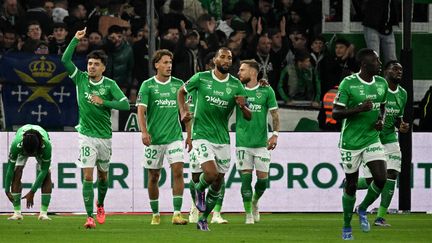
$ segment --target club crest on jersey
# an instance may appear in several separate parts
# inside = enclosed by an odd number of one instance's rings
[[[103,87],[99,89],[99,91],[100,95],[104,95],[106,91],[107,90]]]
[[[377,88],[377,91],[378,95],[383,95],[384,93],[384,89],[381,87]]]
[[[257,92],[256,94],[257,98],[261,98],[262,97],[262,93],[261,92]]]
[[[177,90],[177,88],[175,87],[171,87],[171,92],[175,94]]]
[[[231,88],[227,87],[226,90],[227,94],[230,94],[232,90]]]

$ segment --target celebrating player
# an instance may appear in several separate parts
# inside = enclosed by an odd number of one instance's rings
[[[369,187],[366,196],[363,201],[359,206],[358,210],[361,228],[365,232],[370,231],[370,225],[367,219],[366,212],[367,207],[375,201],[380,194],[385,184],[387,175],[386,170],[384,149],[379,139],[379,131],[382,130],[385,112],[385,104],[388,91],[388,85],[385,79],[379,76],[381,63],[376,52],[371,49],[360,49],[357,55],[357,59],[361,66],[360,72],[346,77],[341,83],[335,101],[333,112],[333,119],[343,119],[342,129],[339,144],[342,162],[345,173],[346,181],[342,201],[344,216],[343,239],[346,240],[352,239],[352,231],[351,224],[352,214],[356,198],[355,197],[359,167],[362,162],[368,166],[372,174],[373,181]]]
[[[187,122],[192,118],[192,114],[188,110],[185,104],[185,100],[186,94],[196,90],[196,99],[192,129],[192,142],[194,153],[198,162],[203,170],[199,182],[195,185],[196,189],[196,206],[203,213],[198,222],[197,228],[204,231],[209,231],[208,226],[207,219],[215,204],[220,195],[221,186],[224,179],[224,175],[228,171],[230,163],[230,152],[228,126],[228,120],[236,104],[240,107],[242,113],[249,121],[251,118],[251,111],[246,107],[245,93],[245,89],[239,80],[228,74],[230,66],[232,65],[232,52],[228,49],[222,46],[217,52],[214,59],[215,69],[210,71],[196,73],[178,92],[178,102],[182,121]],[[207,198],[205,195],[205,188],[209,188]]]
[[[29,157],[35,157],[37,162],[37,175],[36,180],[33,184],[30,191],[23,197],[27,200],[26,204],[27,208],[33,207],[34,202],[33,201],[34,195],[39,187],[42,185],[41,204],[41,208],[38,220],[52,220],[47,216],[47,212],[51,197],[52,188],[51,175],[50,171],[52,147],[48,134],[44,129],[36,125],[29,125],[29,124],[19,128],[11,145],[5,181],[5,192],[8,198],[12,202],[14,209],[14,214],[7,219],[12,220],[22,220],[23,218],[21,211],[21,194],[22,186],[21,181],[23,170]]]
[[[253,115],[252,119],[248,121],[242,116],[236,115],[236,150],[237,157],[236,166],[240,173],[242,182],[241,191],[246,217],[245,224],[253,224],[260,221],[260,215],[258,209],[258,201],[266,189],[268,181],[268,176],[270,165],[270,150],[276,149],[279,127],[279,120],[278,107],[274,91],[270,86],[261,86],[258,82],[257,78],[259,70],[258,63],[254,60],[245,60],[241,62],[238,74],[242,83],[246,84],[246,94],[249,107]],[[267,137],[268,132],[267,119],[268,110],[271,114],[273,123],[273,134],[268,140]],[[256,192],[252,193],[252,172],[255,166],[257,181],[254,187]],[[237,115],[240,111],[237,106]]]
[[[93,216],[93,203],[94,198],[93,181],[93,175],[94,167],[97,166],[97,173],[98,177],[97,184],[98,189],[97,210],[97,221],[102,225],[105,221],[104,201],[108,187],[107,173],[109,168],[109,163],[111,156],[111,140],[112,136],[111,119],[111,109],[124,110],[130,110],[128,101],[116,82],[102,75],[106,68],[107,58],[106,54],[100,50],[92,51],[87,57],[87,72],[80,71],[73,63],[71,59],[75,48],[81,38],[85,37],[86,31],[86,27],[85,29],[76,32],[75,36],[71,41],[62,57],[62,61],[70,77],[77,87],[77,92],[79,111],[79,125],[76,127],[79,133],[80,158],[77,162],[78,167],[82,168],[84,176],[82,193],[88,218],[84,226],[87,228],[95,228],[96,226]]]
[[[397,127],[400,132],[405,133],[409,131],[409,123],[404,123],[403,118],[404,110],[406,105],[407,97],[407,92],[399,85],[402,78],[402,65],[397,61],[390,61],[385,65],[384,72],[384,76],[389,85],[388,95],[387,93],[386,114],[383,129],[380,134],[380,140],[384,147],[386,157],[387,171],[387,180],[381,193],[381,200],[377,215],[374,224],[377,226],[391,226],[387,224],[384,217],[391,202],[393,195],[397,178],[401,170],[401,154],[398,140],[398,136],[395,127]],[[367,189],[373,179],[371,174],[369,168],[364,166],[364,178],[360,178],[357,187],[359,189]]]
[[[165,157],[170,165],[173,176],[173,197],[174,213],[172,219],[172,223],[182,225],[187,224],[187,220],[183,219],[181,215],[181,209],[183,197],[184,183],[183,173],[184,155],[182,140],[182,129],[179,121],[177,101],[177,92],[184,83],[181,80],[171,76],[173,54],[166,49],[162,49],[155,52],[152,62],[156,72],[155,76],[143,82],[140,88],[137,102],[138,110],[138,118],[142,136],[142,141],[145,146],[145,156],[143,164],[148,171],[149,175],[148,184],[148,191],[150,200],[150,204],[153,214],[151,224],[156,225],[160,224],[159,204],[158,200],[159,196],[158,184],[160,175],[160,170],[163,166],[163,161]]]

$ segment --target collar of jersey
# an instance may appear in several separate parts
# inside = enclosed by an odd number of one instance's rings
[[[166,85],[166,84],[170,83],[171,79],[171,75],[169,78],[166,82],[159,81],[156,77],[156,74],[154,77],[155,82],[162,85]]]
[[[90,81],[92,80],[89,78],[89,83],[92,85],[100,85],[103,81],[105,77],[103,75],[101,79],[101,80],[97,82]]]
[[[257,84],[255,87],[249,88],[246,86],[245,87],[246,90],[255,90],[259,88],[260,84]]]
[[[373,82],[369,82],[371,83],[365,81],[361,78],[359,74],[361,73],[359,71],[356,75],[357,77],[360,81],[361,82],[367,85],[371,85],[375,83],[375,76],[373,76],[372,81]]]
[[[395,91],[391,90],[389,86],[388,91],[394,94],[396,94],[399,90],[399,85],[398,85]]]
[[[213,79],[219,82],[227,82],[229,78],[229,74],[230,75],[229,73],[226,78],[222,80],[218,79],[214,73],[214,70],[211,71],[211,72]]]

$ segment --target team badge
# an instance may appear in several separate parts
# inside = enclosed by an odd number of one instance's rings
[[[99,89],[99,91],[100,95],[104,95],[106,91],[107,90],[103,87]]]
[[[231,88],[227,87],[226,90],[227,94],[230,94],[232,90]]]
[[[177,90],[176,87],[171,87],[171,92],[175,94]]]
[[[383,95],[384,93],[384,89],[381,87],[377,88],[377,91],[378,95]]]
[[[261,92],[257,92],[256,94],[257,98],[261,98],[262,97],[262,93]]]

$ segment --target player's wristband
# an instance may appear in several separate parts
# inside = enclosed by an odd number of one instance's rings
[[[278,137],[279,136],[279,132],[277,131],[273,131],[273,135]]]

